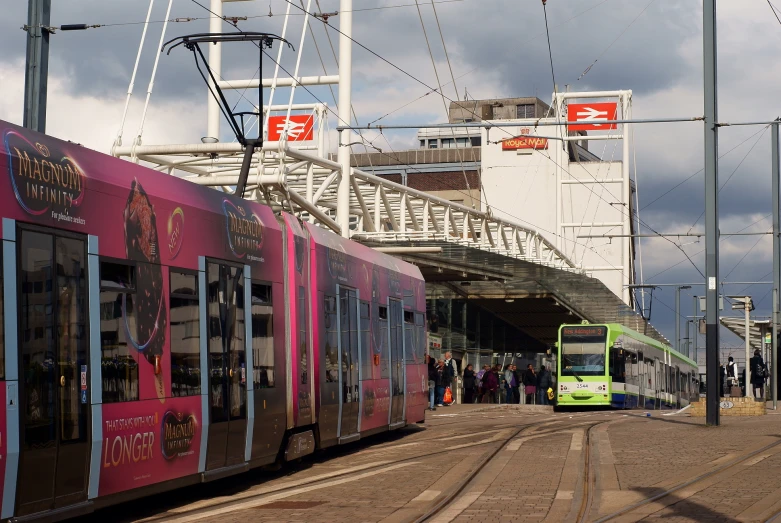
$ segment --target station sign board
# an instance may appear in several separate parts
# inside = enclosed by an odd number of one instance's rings
[[[568,131],[595,130],[593,131],[617,129],[617,124],[606,124],[601,122],[613,120],[617,120],[618,110],[618,102],[601,102],[597,103],[569,103],[567,111]]]
[[[530,136],[520,136],[502,141],[502,150],[515,150],[532,149],[536,150],[548,148],[548,139],[546,138]]]
[[[285,116],[271,116],[268,120],[268,141],[278,141],[287,127],[287,140],[291,142],[309,141],[313,140],[314,117],[311,114],[305,115],[292,115],[288,118]]]

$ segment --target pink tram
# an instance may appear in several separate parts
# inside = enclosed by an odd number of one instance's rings
[[[0,121],[0,214],[2,218],[0,290],[0,429],[1,518],[57,520],[86,513],[101,506],[247,471],[251,468],[296,459],[320,449],[423,421],[427,398],[425,355],[425,285],[418,268],[266,207]]]

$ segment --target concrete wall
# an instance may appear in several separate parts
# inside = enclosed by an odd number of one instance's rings
[[[629,213],[629,204],[625,202],[621,184],[607,181],[621,178],[622,162],[570,162],[561,140],[549,140],[547,149],[502,150],[501,140],[514,136],[556,137],[557,129],[551,126],[533,128],[533,121],[524,126],[501,129],[483,130],[482,179],[485,200],[496,215],[534,228],[593,276],[599,279],[619,297],[624,297],[624,285],[630,283],[630,271],[624,269],[622,255],[628,257],[629,239],[579,238],[584,235],[629,234],[623,227],[624,215]],[[559,175],[561,179],[561,218],[557,225],[557,183],[556,148],[561,148]],[[593,223],[605,223],[609,225],[594,227]],[[574,227],[566,226],[573,223],[579,225]]]

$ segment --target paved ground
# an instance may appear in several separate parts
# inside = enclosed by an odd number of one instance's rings
[[[701,418],[690,418],[687,414],[646,416],[641,412],[553,413],[550,408],[514,406],[459,405],[428,412],[426,425],[409,427],[392,435],[378,436],[323,455],[280,473],[253,473],[109,509],[89,518],[95,521],[190,521],[229,523],[264,521],[316,522],[323,521],[396,523],[418,521],[454,522],[629,521],[765,521],[781,510],[781,410],[760,418],[723,418],[721,428],[707,428]]]

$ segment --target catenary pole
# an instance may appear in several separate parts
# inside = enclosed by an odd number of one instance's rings
[[[50,32],[49,28],[51,11],[51,0],[28,0],[28,7],[27,42],[24,105],[24,127],[39,132],[45,132],[47,97],[48,69],[49,43]]]
[[[773,312],[772,323],[771,358],[771,377],[770,384],[773,409],[777,409],[778,385],[779,381],[777,360],[778,354],[779,293],[781,274],[781,253],[779,221],[779,119],[771,126],[772,154],[772,204],[773,226],[773,301],[772,306]]]
[[[717,100],[717,43],[716,20],[716,0],[703,0],[704,97],[705,206],[706,252],[706,376],[707,383],[706,402],[706,423],[710,426],[720,426],[719,397],[719,319],[718,286],[719,272],[718,201],[718,153]]]
[[[340,126],[347,124],[347,128],[340,130],[340,137],[338,153],[338,162],[341,166],[341,178],[339,182],[337,193],[337,222],[341,229],[342,237],[349,237],[349,209],[351,185],[351,163],[350,155],[351,131],[350,127],[351,122],[352,38],[352,0],[340,0],[340,8],[339,19],[340,23],[339,54],[339,93],[338,114]]]

